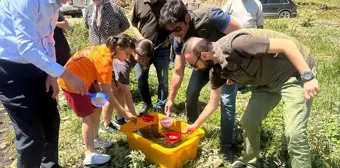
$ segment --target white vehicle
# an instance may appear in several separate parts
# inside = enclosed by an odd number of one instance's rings
[[[82,17],[82,9],[84,9],[85,8],[87,4],[92,3],[92,0],[68,0],[66,4],[63,4],[60,10],[64,15],[71,15],[73,17]]]

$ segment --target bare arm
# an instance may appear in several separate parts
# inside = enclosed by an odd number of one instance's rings
[[[57,21],[56,26],[62,29],[68,29],[69,27],[68,21],[67,20],[63,20],[63,21],[58,22]]]
[[[301,75],[302,74],[306,72],[310,72],[311,70],[307,63],[306,63],[305,59],[298,49],[297,47],[291,40],[283,39],[270,38],[269,41],[270,41],[269,52],[270,53],[283,53],[287,56],[290,61],[298,71]],[[320,90],[319,91],[319,86],[317,81],[314,77],[314,79],[307,81],[304,82],[303,90],[303,94],[305,99],[305,101],[307,101],[311,99],[317,95]]]
[[[290,40],[285,39],[273,38],[269,38],[269,41],[270,43],[268,52],[271,53],[284,53],[295,67],[298,71],[301,74],[305,72],[311,71],[311,70],[305,60],[301,53],[298,49],[296,45]]]
[[[137,116],[137,115],[134,104],[133,105],[133,100],[129,86],[130,85],[126,85],[122,84],[122,87],[125,98],[125,101],[129,109],[130,113],[132,113],[132,114]]]
[[[185,60],[183,56],[177,55],[175,57],[175,64],[174,71],[172,75],[170,87],[170,91],[168,99],[169,101],[173,102],[174,98],[175,99],[178,89],[179,89],[183,79],[184,75],[185,64]]]
[[[221,93],[221,86],[220,88],[213,90],[211,90],[210,99],[208,103],[201,114],[200,115],[193,125],[195,128],[199,128],[208,118],[211,114],[217,110],[219,104]]]
[[[117,100],[114,96],[112,92],[111,84],[101,84],[102,90],[104,93],[108,95],[109,99],[109,105],[103,107],[103,111],[107,111],[111,112],[113,111],[113,107],[121,113],[119,114],[122,114],[127,118],[131,119],[131,114],[130,114],[119,104]]]

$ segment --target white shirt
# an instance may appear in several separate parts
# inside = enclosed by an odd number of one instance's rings
[[[53,35],[58,16],[60,5],[56,0],[0,0],[0,59],[6,60],[19,63],[28,64],[30,63],[36,66],[50,75],[54,77],[58,77],[63,73],[65,69],[55,61],[55,51]]]
[[[264,22],[262,6],[261,2],[258,0],[228,0],[226,4],[224,6],[222,10],[230,15],[241,24],[245,28],[255,28],[258,26],[263,26]]]

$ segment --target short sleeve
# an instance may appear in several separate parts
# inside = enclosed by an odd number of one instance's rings
[[[180,39],[179,37],[175,37],[174,40],[173,44],[174,52],[176,55],[181,55],[182,53],[181,54],[182,50],[181,52],[183,45],[183,44]]]
[[[114,62],[114,68],[115,80],[121,83],[121,84],[128,85],[130,84],[130,73],[132,68],[130,64],[127,62],[120,62],[120,61],[115,59]]]
[[[97,81],[103,84],[111,84],[112,82],[112,62],[110,63],[104,64],[100,67],[102,68],[97,69]]]
[[[230,15],[222,11],[222,10],[218,8],[214,8],[211,10],[210,17],[210,21],[215,28],[221,32],[225,32],[223,31],[228,27],[230,20]]]
[[[110,56],[107,56],[102,54],[100,57],[101,58],[96,59],[94,63],[96,71],[97,76],[97,80],[99,83],[106,84],[111,84],[112,82],[112,70],[113,72],[112,59],[111,61]],[[106,54],[105,52],[104,54]]]
[[[211,85],[211,89],[214,90],[218,89],[219,88],[225,83],[226,83],[227,80],[226,79],[222,79],[214,70],[213,68],[212,68],[209,73],[209,78]]]
[[[235,38],[232,42],[232,49],[236,52],[246,57],[252,57],[261,56],[268,53],[269,47],[269,39],[266,37],[256,36],[248,34],[244,34]]]

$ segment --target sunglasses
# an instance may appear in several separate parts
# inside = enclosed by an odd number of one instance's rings
[[[192,67],[190,68],[198,69],[197,66],[197,64],[201,56],[200,54],[197,58],[196,62],[194,64],[190,64],[190,63],[188,64]]]

